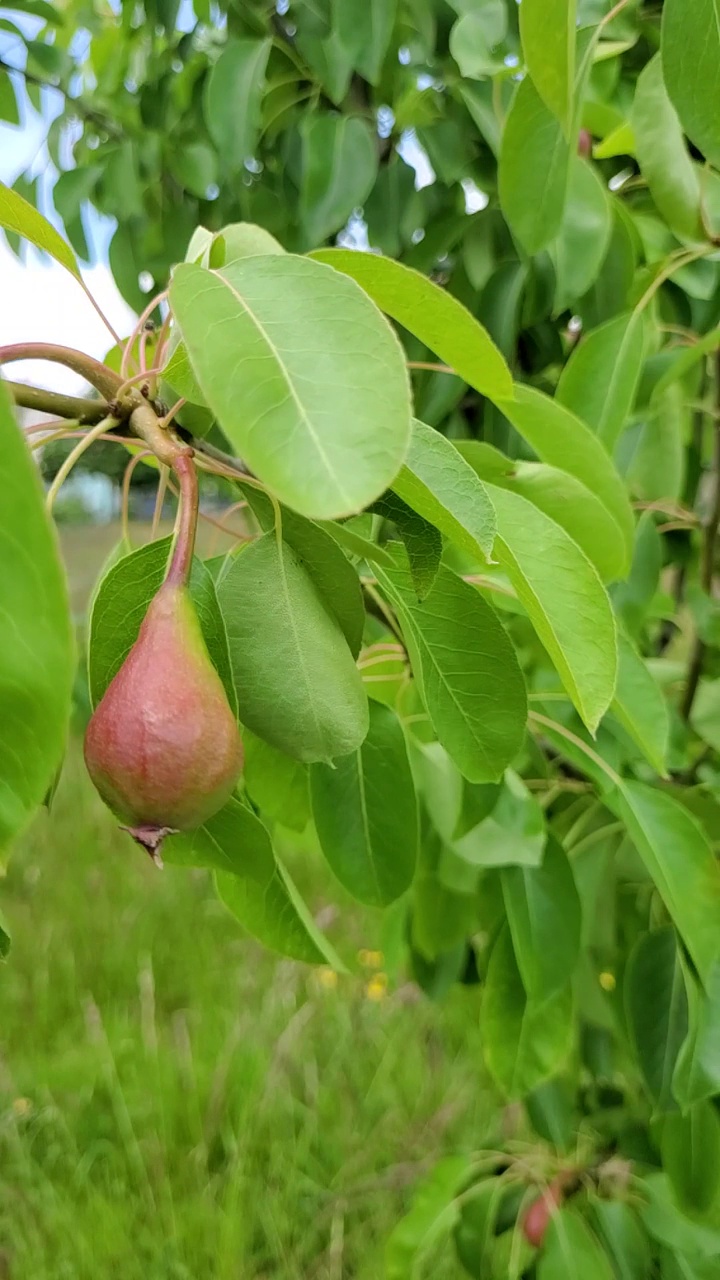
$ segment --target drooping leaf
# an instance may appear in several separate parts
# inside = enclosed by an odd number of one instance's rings
[[[0,721],[0,854],[26,825],[34,810],[42,803],[63,755],[70,713],[72,688],[75,674],[75,657],[67,589],[52,525],[46,513],[39,475],[15,419],[9,395],[0,379],[0,484],[3,496],[0,505],[0,551],[4,568],[0,577]]]
[[[352,277],[383,311],[413,334],[456,371],[458,375],[483,394],[495,398],[512,396],[512,379],[506,363],[485,329],[457,299],[424,276],[403,264],[381,256],[342,249],[325,249],[314,252],[311,256]]]
[[[189,834],[169,837],[163,847],[163,857],[171,864],[207,867],[215,871],[217,888],[221,899],[246,930],[266,946],[292,958],[310,963],[324,963],[327,957],[307,930],[297,912],[274,854],[268,832],[260,820],[239,799],[232,800],[201,828]]]
[[[302,146],[302,177],[300,191],[299,214],[309,247],[314,247],[342,228],[355,208],[362,205],[372,189],[376,177],[378,160],[376,141],[366,121],[358,117],[333,113],[314,112],[305,116],[300,127]]]
[[[516,960],[526,992],[531,999],[546,1000],[565,987],[574,970],[579,953],[581,920],[580,901],[571,865],[563,848],[553,837],[547,840],[542,863],[538,867],[516,866],[504,868],[501,872],[503,894]]]
[[[508,768],[500,788],[483,787],[484,797],[475,796],[475,801],[483,801],[490,810],[465,830],[463,826],[472,819],[468,809],[466,789],[460,825],[452,832],[451,847],[460,858],[471,865],[486,867],[518,867],[535,869],[540,867],[547,838],[546,824],[542,808],[517,774]]]
[[[720,1185],[720,1118],[714,1105],[708,1101],[694,1103],[685,1115],[677,1113],[664,1117],[661,1145],[662,1162],[680,1207],[688,1215],[708,1213],[716,1202]]]
[[[688,1035],[678,1054],[672,1086],[674,1095],[683,1109],[695,1102],[701,1101],[720,1093],[720,964],[716,963],[703,991],[692,974],[686,973],[686,986],[688,998],[689,1028]]]
[[[230,175],[241,171],[245,161],[253,156],[260,124],[260,100],[271,44],[270,40],[230,39],[208,76],[204,97],[204,113],[208,131],[216,146],[224,171]]]
[[[460,70],[461,76],[473,79],[479,79],[502,69],[504,64],[501,56],[492,52],[505,37],[507,26],[507,10],[502,0],[488,0],[479,8],[470,8],[461,14],[453,26],[449,38],[449,49]]]
[[[555,268],[556,277],[554,314],[558,315],[586,294],[599,275],[610,241],[612,226],[612,212],[607,188],[592,165],[578,157],[571,157],[568,190],[562,222],[558,236],[549,249]]]
[[[372,511],[391,521],[394,525],[398,536],[404,545],[417,597],[421,601],[426,597],[434,582],[442,559],[443,543],[439,529],[399,496],[397,491],[389,491],[373,504]]]
[[[679,1052],[688,1029],[688,1009],[684,981],[675,931],[670,925],[641,936],[631,953],[626,970],[624,992],[627,1021],[636,1056],[649,1093],[659,1111],[672,1111],[675,1106],[672,1091],[673,1074]]]
[[[471,781],[497,780],[517,753],[524,733],[526,701],[524,684],[514,650],[495,613],[475,589],[442,565],[432,589],[422,603],[417,601],[404,552],[393,547],[394,569],[376,566],[378,581],[399,613],[414,673],[438,737],[462,772]]]
[[[48,253],[77,278],[80,279],[80,272],[73,250],[48,221],[15,190],[0,183],[0,226],[23,237],[39,249]]]
[[[458,1217],[459,1209],[456,1198],[471,1170],[471,1162],[468,1156],[446,1156],[438,1162],[416,1192],[410,1210],[393,1228],[385,1249],[385,1280],[415,1280],[424,1257],[437,1241],[450,1233]]]
[[[516,385],[514,399],[501,402],[501,408],[512,424],[531,446],[541,461],[564,470],[575,476],[603,502],[618,523],[625,543],[628,565],[632,557],[635,527],[633,512],[625,487],[606,449],[582,421],[558,401],[529,386]]]
[[[635,497],[645,502],[678,501],[683,493],[685,477],[685,442],[687,414],[682,383],[674,382],[659,395],[654,397],[640,421],[634,424],[621,440],[617,449],[619,467],[623,470],[629,490]]]
[[[368,729],[368,707],[360,676],[336,618],[329,613],[318,590],[296,553],[284,543],[280,546],[275,535],[268,532],[241,552],[218,583],[218,597],[227,629],[230,657],[238,698],[240,720],[258,736],[291,757],[308,763],[348,754],[360,745]]]
[[[353,656],[357,657],[361,647],[365,616],[360,579],[337,543],[325,529],[290,510],[284,509],[282,513],[282,538],[293,550],[312,579],[329,613],[335,616]],[[267,495],[252,485],[240,485],[263,531],[274,529],[275,517],[273,506]]]
[[[663,7],[661,47],[663,76],[668,93],[678,114],[683,128],[691,140],[716,168],[720,166],[720,23],[718,16],[717,0],[695,0],[690,7],[682,0],[667,0]]]
[[[720,952],[720,869],[703,831],[687,810],[666,793],[638,782],[625,780],[620,788],[606,798],[606,802],[626,824],[630,835],[703,981],[708,981]]]
[[[618,648],[619,656],[617,681],[612,709],[625,728],[658,773],[664,774],[670,729],[668,706],[660,688],[632,643],[622,630],[618,628]]]
[[[243,777],[247,794],[264,815],[292,830],[303,831],[310,818],[309,778],[306,766],[281,752],[246,729],[243,736],[245,758]]]
[[[333,766],[317,764],[310,770],[313,815],[321,846],[330,866],[346,889],[358,900],[373,906],[385,906],[401,895],[411,883],[416,861],[418,838],[417,803],[403,730],[394,711],[374,701],[370,705],[370,724],[367,737],[356,751],[333,762]]]
[[[570,696],[588,727],[594,731],[613,698],[617,669],[617,649],[614,618],[608,597],[594,567],[563,529],[536,507],[515,493],[488,485],[498,522],[495,556],[507,573]]]
[[[171,538],[165,538],[148,544],[114,562],[96,590],[91,610],[88,650],[88,678],[91,703],[96,707],[136,640],[148,606],[164,580],[171,547]],[[230,664],[227,636],[212,577],[201,561],[195,559],[191,570],[190,591],[210,657],[222,680],[231,706],[236,710],[237,702]]]
[[[638,161],[656,206],[672,231],[678,235],[695,239],[703,238],[700,210],[701,195],[698,174],[691,161],[677,114],[668,96],[663,79],[661,56],[657,54],[645,65],[638,78],[632,112],[632,125]]]
[[[496,529],[494,510],[484,485],[449,439],[415,419],[408,456],[393,484],[393,489],[406,502],[471,555],[490,558]]]
[[[333,27],[342,46],[349,51],[354,69],[366,80],[373,85],[378,84],[383,64],[392,34],[398,0],[333,0],[334,16]]]
[[[465,1196],[454,1234],[455,1247],[460,1261],[468,1274],[476,1280],[482,1280],[490,1271],[497,1219],[503,1197],[507,1190],[506,1185],[496,1177],[491,1177],[473,1185],[471,1192]]]
[[[481,1011],[481,1027],[486,1065],[496,1082],[509,1099],[521,1098],[560,1069],[571,1049],[573,1029],[572,992],[570,982],[548,999],[529,999],[525,991],[515,957],[509,927],[505,925],[493,945],[489,961]]]
[[[567,1207],[552,1213],[545,1236],[537,1270],[539,1280],[573,1280],[582,1274],[584,1280],[613,1280],[613,1270],[609,1258],[583,1218],[575,1209]]]
[[[574,107],[575,55],[576,37],[576,0],[524,0],[520,10],[520,32],[527,69],[536,89],[546,106],[562,125],[565,134],[569,137]]]
[[[591,332],[579,342],[563,371],[556,392],[557,400],[593,428],[608,450],[612,451],[633,405],[643,359],[644,339],[642,314],[632,312],[614,318]]]
[[[171,304],[202,392],[236,451],[280,499],[305,516],[327,519],[353,513],[369,503],[391,484],[403,460],[410,436],[409,389],[402,350],[390,327],[359,287],[321,264],[289,255],[262,255],[234,262],[217,273],[189,263],[176,268],[170,288]],[[216,333],[213,343],[206,342],[209,329]]]
[[[594,1197],[592,1203],[592,1222],[597,1234],[613,1264],[617,1280],[646,1280],[650,1273],[651,1261],[650,1242],[640,1223],[636,1210],[626,1202],[618,1199],[606,1199]]]
[[[570,148],[560,123],[543,101],[530,77],[526,76],[519,85],[503,130],[498,173],[500,202],[510,228],[528,254],[536,254],[553,240],[561,230],[567,189],[570,157]]]

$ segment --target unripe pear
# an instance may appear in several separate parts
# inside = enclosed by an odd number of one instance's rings
[[[187,587],[168,579],[152,600],[137,639],[92,716],[85,736],[85,759],[90,776],[104,801],[155,859],[164,835],[199,827],[227,802],[238,780],[243,764],[243,750],[238,727],[221,681],[211,661]]]

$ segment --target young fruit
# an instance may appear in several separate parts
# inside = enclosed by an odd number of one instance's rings
[[[92,716],[85,736],[85,760],[91,777],[104,802],[124,822],[130,832],[158,862],[158,848],[165,834],[197,828],[227,802],[242,770],[243,750],[237,724],[218,674],[212,665],[187,587],[167,579],[150,604],[137,639]]]
[[[562,1203],[563,1195],[562,1183],[560,1179],[554,1179],[542,1194],[530,1203],[523,1216],[523,1232],[528,1242],[536,1248],[541,1246],[554,1208]]]

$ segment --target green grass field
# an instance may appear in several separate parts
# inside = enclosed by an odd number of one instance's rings
[[[382,999],[369,969],[338,978],[274,957],[247,938],[216,899],[206,874],[169,867],[159,873],[122,832],[91,791],[74,743],[51,815],[42,812],[19,843],[0,893],[14,948],[0,972],[0,1279],[17,1280],[381,1280],[384,1240],[411,1198],[416,1179],[443,1153],[483,1146],[494,1105],[481,1064],[475,991],[459,990],[443,1007],[432,1005],[400,976]],[[291,867],[315,913],[321,915],[332,941],[353,953],[378,947],[379,917],[352,906],[320,862],[298,853]],[[429,1270],[434,1280],[458,1277],[458,1264],[442,1254]]]

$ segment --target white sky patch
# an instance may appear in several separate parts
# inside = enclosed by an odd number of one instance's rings
[[[54,262],[46,265],[32,252],[23,263],[15,257],[3,239],[0,245],[0,345],[25,342],[49,342],[73,347],[101,359],[113,344],[113,339],[78,284],[64,268]],[[87,268],[83,273],[85,281],[99,305],[121,337],[127,336],[135,323],[134,314],[121,297],[107,265],[100,264]],[[77,392],[83,385],[83,379],[59,365],[41,361],[24,361],[4,366],[5,377],[68,393]]]

